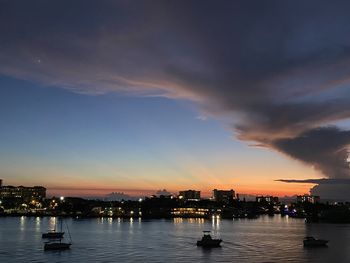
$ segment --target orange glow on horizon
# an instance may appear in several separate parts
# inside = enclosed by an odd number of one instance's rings
[[[211,197],[213,189],[219,189],[228,190],[233,189],[237,194],[252,195],[269,195],[282,197],[287,196],[291,196],[309,193],[310,190],[315,184],[286,183],[278,182],[272,182],[269,187],[262,185],[258,186],[254,185],[214,185],[211,187],[200,188],[195,186],[170,188],[162,187],[151,189],[126,189],[128,188],[121,189],[108,187],[108,188],[63,188],[48,187],[48,196],[79,196],[83,197],[92,196],[101,197],[114,192],[119,193],[123,193],[132,197],[135,196],[149,196],[156,193],[159,190],[166,189],[170,193],[177,195],[179,191],[184,190],[193,189],[201,191],[201,196],[206,198]]]
[[[25,177],[3,179],[6,185],[41,185],[47,188],[47,196],[79,196],[83,197],[92,196],[101,197],[113,192],[121,192],[130,196],[147,196],[155,194],[157,190],[164,189],[176,195],[181,190],[193,189],[201,191],[202,197],[211,197],[213,189],[233,189],[237,194],[258,195],[291,196],[308,193],[314,184],[290,183],[285,183],[274,180],[282,178],[304,179],[311,178],[321,178],[319,172],[310,167],[283,159],[273,162],[256,162],[252,165],[243,162],[231,163],[230,160],[218,161],[212,164],[206,164],[183,154],[183,160],[177,160],[174,168],[160,165],[139,164],[127,169],[122,169],[112,166],[98,166],[87,169],[87,167],[71,169],[34,168],[28,167]]]

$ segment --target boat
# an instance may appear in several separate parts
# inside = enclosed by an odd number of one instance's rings
[[[210,234],[210,231],[203,231],[204,235],[203,235],[202,239],[197,241],[197,246],[200,246],[208,248],[211,247],[220,247],[220,243],[223,241],[220,239],[213,239]]]
[[[64,232],[56,232],[55,228],[54,230],[50,230],[47,232],[42,234],[42,238],[63,238]]]
[[[52,239],[44,243],[44,250],[65,250],[70,249],[71,244],[72,246],[72,241],[68,226],[66,224],[68,235],[69,233],[69,242],[62,242],[62,237],[61,237],[57,239]],[[61,221],[61,227],[60,231],[62,232],[55,232],[58,233],[65,233],[63,232],[62,231],[62,219]]]
[[[66,243],[67,242],[62,242],[62,239],[57,240],[59,241],[51,241],[45,242],[44,246],[44,250],[63,250],[70,249],[71,243],[72,242]]]
[[[308,236],[304,238],[303,243],[305,247],[315,247],[326,246],[329,241],[328,240],[318,239],[315,238],[311,236]]]
[[[47,232],[42,234],[42,238],[48,238],[53,239],[51,238],[58,239],[63,238],[64,232],[62,230],[62,224],[63,222],[61,218],[60,223],[60,232],[56,231],[56,226],[55,229],[51,230],[50,230]]]

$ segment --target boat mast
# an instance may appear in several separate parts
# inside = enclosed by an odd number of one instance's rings
[[[69,228],[68,227],[67,222],[65,222],[67,229],[68,235],[69,233],[70,243],[72,243],[72,240]]]

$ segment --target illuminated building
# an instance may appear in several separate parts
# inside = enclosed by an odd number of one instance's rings
[[[175,217],[208,217],[209,215],[209,209],[205,208],[173,208],[171,212],[171,214]]]
[[[214,189],[213,192],[213,200],[214,200],[218,202],[226,203],[228,204],[232,202],[235,197],[235,191],[231,189],[232,190],[222,190]]]
[[[0,191],[0,197],[1,199],[5,199],[10,198],[8,199],[15,198],[21,199],[24,201],[28,201],[37,200],[37,201],[41,200],[46,197],[46,188],[45,188],[41,186],[28,187],[20,186],[14,187],[16,186],[1,186]]]
[[[188,190],[184,191],[180,191],[179,194],[179,199],[187,200],[192,201],[199,201],[200,199],[200,191],[192,190]]]
[[[314,203],[312,204],[318,203],[320,202],[320,198],[319,196],[309,195],[298,195],[297,198],[297,202],[300,203]]]
[[[278,197],[270,196],[257,196],[256,198],[256,202],[259,203],[267,203],[274,204],[279,203],[279,201]]]

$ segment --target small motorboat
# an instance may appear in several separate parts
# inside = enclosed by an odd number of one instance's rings
[[[61,242],[61,239],[58,240],[60,241],[49,241],[44,244],[44,250],[63,250],[70,249],[71,243],[69,243]]]
[[[213,239],[210,234],[210,231],[203,231],[204,235],[203,235],[202,239],[197,241],[197,246],[200,246],[208,248],[211,247],[220,247],[220,243],[223,241],[220,239]]]
[[[328,240],[318,239],[315,238],[311,236],[309,236],[304,238],[303,243],[305,247],[315,247],[326,246],[329,241]]]

